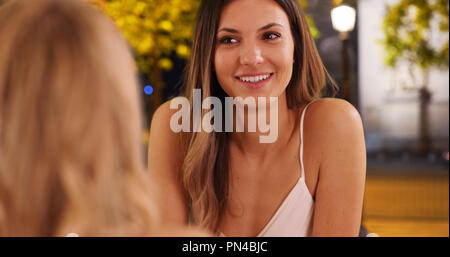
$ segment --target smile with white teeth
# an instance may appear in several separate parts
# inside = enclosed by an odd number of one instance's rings
[[[240,80],[244,82],[249,82],[254,83],[264,80],[268,79],[271,75],[269,74],[265,75],[255,76],[251,76],[239,77]]]

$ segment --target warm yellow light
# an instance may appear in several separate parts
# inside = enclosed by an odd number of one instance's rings
[[[349,6],[345,5],[342,5],[335,8],[331,11],[331,16],[334,29],[335,29],[340,32],[348,32],[353,30],[355,25],[356,16],[356,12],[355,9]]]

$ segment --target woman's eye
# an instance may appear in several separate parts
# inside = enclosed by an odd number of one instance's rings
[[[222,38],[218,41],[222,44],[233,44],[238,42],[237,40],[231,37],[224,37]]]
[[[269,33],[265,33],[263,37],[264,37],[265,40],[273,40],[278,38],[282,36],[281,35],[277,33],[271,32]]]

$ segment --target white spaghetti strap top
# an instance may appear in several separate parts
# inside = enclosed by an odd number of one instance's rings
[[[305,175],[303,161],[303,123],[305,114],[308,107],[312,102],[311,102],[303,109],[300,122],[300,154],[301,175],[296,184],[291,190],[271,219],[257,236],[260,237],[303,237],[311,235],[312,225],[312,220],[314,208],[314,201],[305,183]],[[219,236],[225,236],[222,232]]]

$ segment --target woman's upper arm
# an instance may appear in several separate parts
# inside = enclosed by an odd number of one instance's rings
[[[155,183],[159,189],[159,200],[163,223],[172,224],[187,224],[187,207],[186,196],[182,182],[181,169],[184,156],[181,141],[181,134],[173,132],[170,128],[170,118],[173,111],[169,107],[170,102],[166,102],[157,109],[153,116],[151,124],[148,151],[148,169],[150,177]]]
[[[313,236],[358,236],[361,223],[361,219],[366,171],[366,152],[364,138],[363,128],[360,116],[356,109],[350,104],[342,100],[332,99],[327,99],[320,104],[323,106],[316,106],[314,116],[319,118],[321,122],[315,122],[317,129],[321,130],[325,129],[327,133],[320,133],[325,136],[319,140],[321,147],[321,152],[319,174],[315,198],[315,207],[313,229]]]

